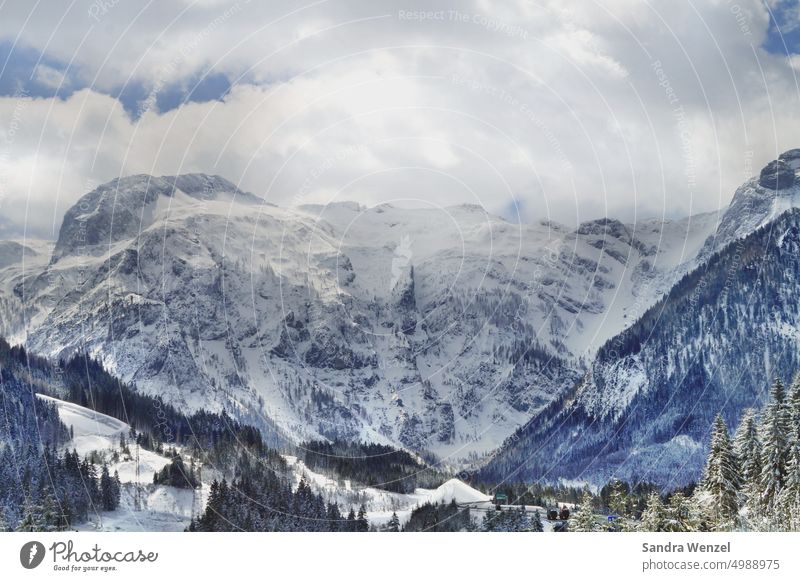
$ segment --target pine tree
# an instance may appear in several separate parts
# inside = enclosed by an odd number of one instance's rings
[[[610,484],[610,488],[609,507],[614,514],[621,518],[627,516],[629,511],[629,503],[627,485],[619,479],[614,479]]]
[[[326,513],[327,527],[329,532],[335,532],[345,529],[342,515],[337,504],[335,503],[328,503]]]
[[[577,532],[591,532],[599,530],[599,526],[595,517],[591,494],[585,492],[581,500],[580,506],[573,520],[570,524],[570,530]]]
[[[761,501],[762,448],[760,439],[756,411],[750,408],[744,411],[741,421],[734,440],[734,451],[739,464],[739,473],[741,477],[741,489],[744,499],[744,515],[748,528],[757,528],[757,523],[760,519]]]
[[[730,530],[736,526],[738,519],[738,502],[739,478],[737,463],[724,419],[718,413],[713,425],[709,454],[701,487],[705,494],[706,510],[708,522],[713,530]]]
[[[761,427],[762,451],[762,468],[760,482],[761,510],[770,527],[776,525],[775,521],[780,510],[779,502],[780,494],[785,484],[788,470],[789,452],[790,418],[783,385],[780,380],[776,380],[770,391],[771,399],[763,414],[763,422]]]
[[[609,485],[610,490],[609,495],[608,505],[613,514],[617,517],[609,527],[613,531],[630,531],[636,529],[635,525],[630,518],[630,504],[629,488],[627,483],[615,478]]]
[[[652,492],[648,498],[646,507],[642,514],[639,530],[649,532],[661,532],[666,530],[668,516],[660,495],[658,492]]]
[[[47,526],[43,516],[43,510],[41,506],[37,505],[28,497],[23,506],[23,512],[22,517],[16,529],[19,532],[41,532],[47,530]]]
[[[112,492],[114,504],[115,508],[119,507],[120,502],[121,498],[121,491],[122,487],[118,472],[119,471],[115,470],[112,481]]]
[[[779,496],[777,520],[781,530],[786,531],[796,531],[800,530],[800,443],[796,441],[791,444],[790,458],[788,465],[788,473],[785,485]]]
[[[538,510],[534,511],[534,516],[530,520],[530,526],[529,530],[533,532],[543,532],[543,525],[540,514]]]
[[[481,530],[488,532],[513,532],[530,531],[532,526],[531,521],[524,507],[520,506],[519,508],[510,508],[503,510],[497,510],[493,507],[485,513]],[[438,530],[448,530],[446,527]],[[464,527],[466,529],[466,522]]]
[[[666,520],[664,524],[663,530],[670,532],[693,532],[699,530],[699,520],[695,506],[682,492],[676,492],[671,495],[668,503],[666,507]]]
[[[126,439],[124,433],[120,433],[120,439],[119,443],[120,453],[130,457],[130,450]]]
[[[107,511],[111,511],[116,509],[116,503],[113,479],[109,473],[107,464],[103,464],[101,469],[100,484],[100,490],[102,510]]]
[[[399,519],[396,513],[397,512],[393,512],[388,524],[387,528],[388,532],[399,532],[400,528],[400,524]]]
[[[792,428],[794,436],[800,435],[800,372],[795,376],[789,392],[787,404]]]
[[[356,521],[356,532],[368,532],[369,528],[368,521],[366,517],[366,507],[362,504],[359,509],[358,515]]]
[[[787,530],[796,531],[800,530],[800,375],[798,375],[793,382],[788,398],[788,412],[791,430],[788,438],[789,454],[787,465],[787,476],[784,489],[780,492],[779,501],[779,513],[778,518],[781,530]]]
[[[62,521],[61,515],[61,511],[59,510],[58,503],[54,496],[48,492],[44,497],[41,509],[41,520],[42,526],[41,530],[45,532],[49,532],[62,530],[65,525]]]
[[[509,511],[512,516],[512,521],[510,527],[513,532],[531,531],[531,521],[526,510],[525,506],[521,506],[516,510]]]

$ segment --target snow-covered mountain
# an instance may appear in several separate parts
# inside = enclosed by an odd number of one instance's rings
[[[54,249],[23,263],[12,248],[1,272],[3,309],[17,314],[4,320],[5,334],[35,351],[53,357],[84,349],[99,357],[108,368],[144,392],[160,394],[183,409],[226,408],[260,426],[274,426],[291,439],[335,437],[383,442],[433,453],[453,464],[462,464],[493,449],[581,377],[598,347],[629,325],[692,267],[717,222],[715,213],[674,221],[649,220],[630,226],[608,218],[586,223],[574,229],[550,222],[516,225],[470,205],[439,210],[382,206],[366,208],[350,203],[282,209],[244,192],[223,178],[196,174],[174,177],[131,176],[110,182],[85,195],[66,214]]]
[[[763,168],[759,175],[749,179],[737,189],[729,206],[723,214],[717,230],[713,236],[707,240],[700,255],[702,262],[712,254],[771,222],[789,208],[800,207],[800,179],[795,179],[795,173],[800,167],[800,149],[794,149],[783,153],[780,157]]]
[[[21,280],[41,272],[49,262],[53,247],[52,242],[32,240],[9,240],[0,242],[0,337],[12,337],[26,327],[25,314],[21,301],[21,297],[15,294],[15,288]]]
[[[614,476],[634,482],[650,481],[669,486],[683,485],[699,477],[714,416],[721,411],[729,426],[736,426],[744,408],[763,406],[770,382],[777,376],[787,382],[800,368],[800,309],[796,300],[800,290],[800,213],[797,183],[783,176],[777,189],[773,180],[764,185],[764,172],[759,180],[750,180],[737,191],[732,204],[722,218],[717,235],[706,243],[704,250],[715,249],[704,263],[677,283],[664,298],[645,313],[635,324],[607,342],[599,351],[582,381],[514,436],[483,471],[486,479],[568,479],[603,484]],[[773,163],[764,170],[774,172]]]

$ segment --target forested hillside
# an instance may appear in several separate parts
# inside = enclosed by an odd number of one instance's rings
[[[793,208],[775,221],[712,256],[706,265],[685,276],[667,295],[626,331],[606,343],[600,350],[588,374],[542,414],[515,434],[480,474],[487,481],[575,478],[603,484],[614,476],[635,482],[651,482],[676,487],[700,478],[713,417],[720,412],[728,425],[737,425],[745,408],[763,406],[769,385],[776,376],[790,382],[790,374],[800,367],[800,304],[796,299],[800,294],[800,211]]]
[[[0,530],[42,531],[63,529],[83,520],[92,512],[100,510],[113,510],[119,502],[119,479],[108,472],[106,465],[98,465],[91,459],[58,449],[69,441],[70,435],[60,420],[55,406],[35,397],[35,389],[50,380],[57,381],[52,369],[44,360],[31,357],[21,347],[12,347],[0,338],[0,402],[2,412],[0,416]]]

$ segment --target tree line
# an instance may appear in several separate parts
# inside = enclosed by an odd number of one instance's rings
[[[626,484],[618,481],[611,484],[607,503],[599,503],[613,514],[611,522],[603,522],[597,511],[598,500],[586,491],[569,528],[574,531],[629,530],[665,532],[720,531],[800,531],[800,375],[797,375],[788,391],[780,379],[775,380],[770,389],[769,403],[759,412],[752,408],[745,410],[735,433],[731,435],[722,414],[716,416],[711,430],[710,443],[702,478],[697,485],[663,495],[654,487],[648,492],[643,506],[641,494],[630,494]]]

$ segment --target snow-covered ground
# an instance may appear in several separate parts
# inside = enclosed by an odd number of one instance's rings
[[[62,422],[72,429],[73,437],[66,447],[71,450],[75,449],[82,457],[94,452],[105,453],[109,462],[109,469],[112,473],[116,470],[122,483],[136,483],[136,445],[129,445],[131,457],[120,455],[119,461],[111,462],[111,452],[119,451],[120,435],[127,439],[131,429],[128,424],[112,417],[78,405],[44,395],[38,394],[39,399],[56,403]],[[143,484],[152,483],[154,474],[171,462],[168,458],[151,451],[138,448],[140,478],[139,482]]]
[[[182,531],[187,527],[191,519],[203,510],[209,491],[207,483],[198,491],[152,484],[153,474],[169,463],[169,459],[151,451],[138,449],[139,479],[136,474],[136,446],[129,443],[131,458],[120,450],[120,436],[128,436],[131,428],[128,424],[115,418],[69,402],[39,394],[38,398],[55,404],[62,420],[73,433],[72,439],[64,445],[64,449],[75,449],[83,456],[90,454],[98,455],[108,463],[110,472],[118,471],[122,485],[120,506],[116,511],[95,513],[88,521],[77,526],[75,530],[110,531]],[[395,512],[402,524],[407,523],[414,509],[426,503],[434,504],[455,502],[461,506],[470,508],[473,519],[478,522],[493,505],[492,498],[455,477],[435,489],[418,488],[411,494],[402,494],[362,485],[343,479],[336,479],[311,470],[297,457],[286,455],[285,458],[292,471],[295,488],[303,476],[315,492],[322,494],[326,501],[337,502],[344,511],[365,505],[369,522],[379,527],[387,523]],[[546,512],[543,507],[527,507],[528,512],[539,511],[546,530],[552,530],[552,524],[545,520]]]
[[[455,502],[461,506],[470,508],[472,519],[479,523],[485,513],[494,506],[491,496],[487,495],[456,478],[450,479],[435,489],[418,488],[411,494],[394,493],[372,487],[359,486],[347,480],[338,481],[327,476],[310,470],[302,461],[293,456],[284,456],[293,471],[296,485],[303,476],[313,490],[325,496],[327,501],[336,501],[345,511],[352,507],[357,510],[360,505],[364,504],[369,522],[379,527],[388,523],[393,513],[396,513],[402,526],[408,521],[414,509],[426,503],[435,504]],[[554,523],[546,520],[546,509],[538,506],[526,506],[528,513],[539,512],[545,531],[552,531]],[[516,510],[518,506],[502,505],[503,510]]]
[[[136,474],[137,458],[136,444],[129,444],[130,457],[120,451],[120,436],[128,437],[130,425],[112,417],[78,405],[48,396],[37,394],[40,399],[54,403],[57,407],[61,420],[73,432],[73,438],[63,447],[70,450],[75,449],[82,457],[92,453],[98,454],[107,462],[111,473],[117,472],[122,484],[120,507],[113,512],[99,512],[91,516],[88,522],[77,525],[76,530],[129,531],[182,531],[187,527],[191,519],[203,509],[209,489],[207,485],[196,491],[168,486],[153,484],[153,475],[171,461],[166,457],[142,448],[138,450],[139,475]],[[139,495],[139,509],[135,500]]]

